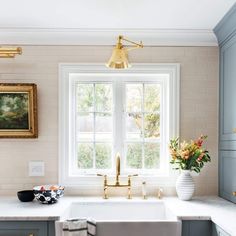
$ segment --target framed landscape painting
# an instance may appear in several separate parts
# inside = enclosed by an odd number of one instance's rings
[[[36,84],[20,83],[22,84],[4,83],[0,83],[0,138],[38,138],[37,107],[37,88]]]

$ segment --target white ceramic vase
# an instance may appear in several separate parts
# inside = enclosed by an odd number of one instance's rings
[[[190,170],[182,170],[180,175],[177,180],[176,184],[176,188],[177,194],[179,198],[179,199],[187,201],[187,200],[191,200],[192,197],[194,193],[195,186],[194,181],[191,175]]]

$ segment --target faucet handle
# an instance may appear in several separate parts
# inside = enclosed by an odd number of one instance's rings
[[[107,176],[102,174],[97,173],[97,176],[103,177]]]
[[[131,193],[131,177],[138,176],[138,174],[134,174],[132,175],[128,175],[128,199],[131,199],[132,198]]]
[[[134,174],[132,175],[128,175],[128,185],[132,186],[131,185],[131,177],[132,177],[138,176],[138,174]]]
[[[104,183],[106,183],[107,179],[107,175],[101,174],[98,173],[97,176],[102,177],[104,177]]]
[[[103,185],[104,187],[104,194],[103,198],[106,199],[108,199],[108,191],[107,187],[108,189],[107,182],[107,175],[97,173],[97,176],[104,177]]]
[[[138,174],[131,174],[133,175],[128,175],[129,178],[138,176]]]

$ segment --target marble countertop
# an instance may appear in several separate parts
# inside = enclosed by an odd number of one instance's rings
[[[111,201],[109,202],[117,201],[163,201],[170,210],[181,220],[211,220],[231,235],[236,235],[236,205],[216,196],[195,197],[192,201],[182,201],[175,197],[166,197],[160,200],[158,199],[152,198],[145,200],[140,199],[142,198],[135,198],[131,200],[127,200],[124,198],[111,198],[107,200],[104,200],[100,197],[65,197],[61,198],[58,203],[50,205],[41,204],[36,201],[25,203],[21,202],[15,197],[0,197],[0,221],[23,221],[28,220],[33,221],[39,220],[43,221],[48,220],[55,221],[60,220],[67,210],[72,202],[103,201]]]
[[[165,200],[166,204],[175,215],[179,217],[179,219],[184,220],[211,220],[232,236],[236,236],[236,205],[230,202],[216,196],[207,196],[203,197],[196,197],[190,201],[182,201],[177,198],[166,198]]]

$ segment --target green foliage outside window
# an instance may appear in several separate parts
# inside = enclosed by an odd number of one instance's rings
[[[160,90],[159,85],[153,84],[143,86],[137,86],[138,88],[135,94],[136,98],[127,100],[126,106],[128,111],[128,116],[132,117],[134,124],[139,132],[141,141],[144,139],[156,139],[160,137]],[[95,84],[79,84],[77,91],[77,112],[91,112],[95,111],[102,112],[112,112],[112,96],[111,85],[105,84]],[[88,142],[89,143],[82,143],[78,145],[78,168],[87,169],[95,168],[98,169],[107,169],[111,167],[111,146],[105,143],[95,143],[95,150],[93,150],[93,144]],[[141,142],[139,143],[131,143],[127,144],[127,167],[138,169],[144,168],[149,169],[158,168],[160,164],[159,155],[160,157],[160,148],[158,143],[145,143],[143,147]],[[132,107],[141,108],[143,105],[143,109],[138,112],[132,112]],[[93,156],[95,156],[95,167],[93,161]],[[143,104],[141,107],[142,96],[143,98]],[[106,124],[104,119],[104,126],[106,129]],[[101,112],[99,116],[103,116]]]

